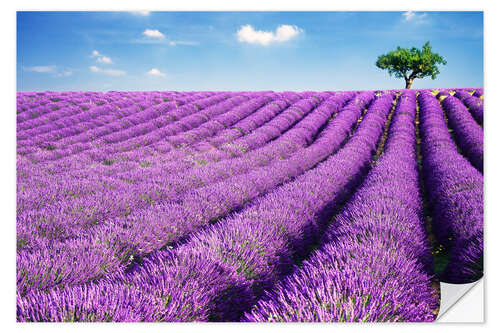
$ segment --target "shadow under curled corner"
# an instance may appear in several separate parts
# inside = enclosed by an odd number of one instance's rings
[[[484,279],[482,278],[477,281],[465,284],[460,284],[440,283],[441,293],[440,309],[436,321],[441,323],[452,322],[472,322],[479,323],[484,321]]]

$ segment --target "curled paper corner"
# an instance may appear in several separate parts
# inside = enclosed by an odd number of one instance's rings
[[[440,307],[436,322],[483,322],[484,320],[483,308],[484,292],[484,281],[482,277],[480,280],[466,284],[453,284],[441,282],[440,287],[441,296]]]

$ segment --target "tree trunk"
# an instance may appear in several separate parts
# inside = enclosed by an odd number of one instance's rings
[[[411,89],[411,85],[412,85],[414,79],[412,78],[406,80],[406,85],[405,89]]]

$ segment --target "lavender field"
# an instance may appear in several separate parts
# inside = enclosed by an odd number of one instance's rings
[[[422,321],[435,321],[439,308],[440,297],[439,282],[468,283],[483,276],[483,88],[455,88],[435,90],[343,91],[309,92],[186,92],[164,91],[140,92],[17,92],[17,321]]]

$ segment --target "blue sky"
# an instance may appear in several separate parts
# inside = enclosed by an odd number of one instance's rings
[[[420,47],[429,40],[433,49],[447,60],[436,80],[426,79],[416,80],[412,88],[457,87],[483,87],[483,16],[481,12],[17,12],[17,89],[21,91],[42,90],[95,90],[99,91],[118,90],[328,90],[395,89],[404,87],[404,81],[390,76],[375,66],[376,57],[396,47]]]

